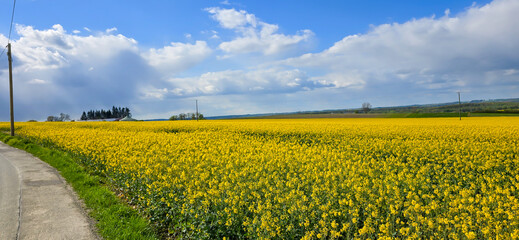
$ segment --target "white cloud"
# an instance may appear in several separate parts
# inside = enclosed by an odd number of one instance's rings
[[[281,93],[305,91],[316,88],[327,87],[327,84],[319,83],[310,79],[305,72],[296,69],[290,70],[275,68],[268,69],[260,69],[252,71],[234,70],[229,70],[217,72],[208,72],[196,77],[178,78],[172,78],[169,80],[170,84],[168,91],[153,89],[149,90],[145,95],[146,97],[155,96],[162,99],[166,93],[171,97],[185,97],[205,95],[249,94],[276,93]]]
[[[68,32],[58,23],[51,28],[42,30],[29,26],[18,25],[16,28],[19,38],[12,40],[14,64],[14,72],[17,82],[15,100],[19,108],[17,119],[23,120],[29,118],[43,119],[48,115],[64,112],[74,115],[81,111],[93,108],[109,107],[115,105],[129,106],[133,102],[137,101],[145,89],[155,86],[158,90],[163,83],[159,79],[169,79],[173,73],[182,71],[200,62],[212,52],[204,41],[198,41],[194,44],[182,43],[176,43],[157,49],[146,50],[140,48],[137,41],[120,34],[115,34],[111,31],[97,32],[97,35],[81,36]],[[8,70],[2,66],[0,70],[0,75],[6,76]],[[0,106],[7,100],[2,94],[0,98]],[[6,86],[0,84],[0,91],[6,91]],[[159,91],[152,97],[160,97]],[[0,33],[0,40],[6,39]],[[0,115],[0,119],[4,119],[5,115]]]
[[[143,55],[146,58],[150,65],[158,69],[167,75],[170,75],[187,69],[199,63],[205,59],[211,54],[212,50],[210,49],[205,41],[196,41],[195,44],[174,42],[169,46],[158,49],[153,48]]]
[[[91,30],[87,27],[82,28],[88,32],[91,32]]]
[[[167,88],[157,89],[158,88],[148,87],[143,92],[143,94],[142,98],[145,99],[157,99],[161,100],[165,98],[165,97],[168,93],[169,92]]]
[[[27,82],[30,84],[47,84],[48,82],[48,81],[40,79],[34,78],[36,79],[33,79]]]
[[[85,62],[92,61],[97,64],[112,58],[115,55],[122,51],[129,51],[138,52],[137,43],[134,39],[128,38],[122,35],[100,35],[95,37],[91,36],[85,37],[67,34],[61,25],[57,24],[50,29],[44,30],[37,30],[30,26],[25,26],[17,25],[17,31],[20,36],[19,40],[13,42],[12,46],[17,48],[16,57],[21,63],[19,67],[26,71],[35,70],[56,69],[65,67],[78,62]]]
[[[106,29],[105,32],[109,34],[117,31],[117,28],[115,27],[111,27],[113,28]]]
[[[212,14],[212,18],[218,21],[220,25],[224,28],[230,29],[234,29],[247,26],[245,25],[251,25],[252,27],[256,27],[258,22],[254,14],[250,14],[243,10],[238,11],[234,9],[224,9],[216,7],[208,8],[205,10]]]
[[[186,39],[191,39],[192,37],[192,35],[188,33],[184,34],[184,35]]]
[[[78,30],[73,30],[74,35],[75,34],[78,34],[82,32]]]
[[[320,53],[307,54],[281,62],[287,65],[299,68],[318,69],[327,73],[319,78],[338,87],[349,86],[352,82],[369,86],[384,86],[388,84],[420,88],[424,90],[431,89],[471,88],[486,85],[493,89],[512,84],[519,85],[519,79],[504,81],[503,77],[514,72],[508,69],[515,69],[519,64],[519,29],[515,25],[519,8],[519,1],[511,0],[497,0],[483,7],[472,7],[457,16],[449,17],[450,11],[446,11],[446,15],[440,18],[424,18],[401,23],[385,24],[374,27],[366,34],[348,36],[337,42],[331,47]],[[501,77],[489,77],[497,74]]]
[[[194,98],[201,100],[204,115],[214,115],[358,107],[362,102],[369,101],[375,106],[382,106],[453,101],[457,99],[456,91],[461,90],[465,99],[517,97],[519,87],[519,30],[516,26],[519,1],[509,0],[497,0],[485,6],[473,6],[457,16],[447,11],[444,16],[415,19],[405,22],[373,26],[369,32],[345,37],[322,52],[310,53],[276,62],[270,62],[274,57],[286,56],[286,50],[292,48],[301,49],[302,43],[310,38],[312,32],[304,30],[293,35],[280,34],[277,25],[264,23],[252,13],[231,9],[212,8],[207,10],[222,28],[230,30],[236,37],[222,43],[220,39],[227,39],[226,30],[218,32],[211,30],[201,32],[208,38],[215,36],[211,43],[219,43],[219,50],[216,55],[206,41],[177,42],[145,50],[136,40],[112,31],[96,30],[89,36],[81,36],[75,31],[68,33],[60,24],[48,29],[36,29],[30,26],[17,26],[19,39],[13,39],[15,83],[15,102],[17,106],[16,120],[40,119],[63,112],[78,116],[84,110],[109,107],[113,105],[129,106],[136,116],[158,116],[162,113],[189,111],[187,105],[194,103]],[[0,106],[7,106],[8,97],[0,93]],[[0,65],[0,76],[7,76],[6,64]],[[0,84],[0,92],[7,92],[7,84]],[[0,111],[0,121],[9,117]],[[0,33],[0,42],[7,42],[6,37]],[[241,53],[260,53],[250,57]],[[92,32],[87,27],[82,32]]]
[[[505,70],[504,71],[504,75],[508,76],[517,74],[518,72],[519,74],[519,70],[517,69],[507,69]]]
[[[212,36],[209,38],[213,39],[217,39],[221,38],[218,36],[218,32],[214,30],[210,31],[212,32]]]
[[[225,9],[215,7],[206,9],[212,16],[223,28],[234,30],[239,36],[231,41],[223,42],[219,45],[220,49],[227,53],[236,54],[259,52],[265,55],[272,55],[281,53],[292,47],[296,46],[300,43],[307,40],[313,36],[313,32],[309,30],[303,30],[294,35],[288,35],[277,33],[279,28],[278,25],[263,22],[256,18],[254,14],[250,14],[243,10]]]

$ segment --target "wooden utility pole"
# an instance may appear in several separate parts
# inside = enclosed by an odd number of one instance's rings
[[[458,93],[459,107],[459,118],[461,121],[461,106],[460,95],[460,91],[456,92]]]
[[[9,42],[7,46],[8,47],[7,56],[8,54],[9,70],[9,80],[10,100],[10,122],[11,128],[10,135],[13,136],[14,136],[14,118],[13,99],[13,86],[12,67],[12,60],[11,49],[11,45]]]
[[[196,120],[198,121],[199,120],[198,105],[198,100],[196,100]]]

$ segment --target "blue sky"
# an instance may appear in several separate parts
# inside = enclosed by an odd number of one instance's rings
[[[106,108],[117,105],[130,107],[137,118],[166,118],[173,114],[193,111],[195,98],[199,100],[202,112],[208,116],[360,107],[362,102],[371,102],[374,107],[452,101],[457,99],[456,91],[461,90],[464,99],[479,99],[518,97],[519,75],[519,29],[513,25],[519,21],[519,3],[514,0],[476,1],[190,1],[104,1],[18,0],[12,41],[15,64],[15,103],[17,120],[41,119],[64,112],[78,118],[83,110]],[[0,12],[0,45],[7,45],[11,8],[4,7]],[[0,91],[7,92],[7,57],[1,56],[0,64]],[[8,96],[2,93],[0,102],[0,121],[8,121]],[[12,1],[2,1],[3,6],[12,6]]]

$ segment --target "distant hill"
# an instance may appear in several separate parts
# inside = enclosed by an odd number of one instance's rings
[[[461,102],[461,112],[482,113],[491,113],[495,112],[508,113],[519,113],[519,98],[515,98],[511,99],[504,99],[482,100],[476,100]],[[377,113],[399,113],[403,112],[422,113],[440,113],[458,112],[460,107],[458,102],[451,102],[447,103],[431,104],[420,105],[416,105],[392,107],[387,107],[375,108],[370,112]]]
[[[409,117],[430,116],[456,116],[459,110],[459,106],[458,102],[450,102],[446,103],[420,104],[402,106],[384,107],[374,107],[366,117],[373,117],[392,116],[396,117],[401,116]],[[474,100],[461,102],[461,109],[463,117],[471,114],[474,116],[494,113],[505,114],[519,115],[519,98],[513,98],[509,99]],[[352,108],[348,109],[334,109],[326,110],[304,111],[293,112],[275,113],[253,114],[205,117],[208,119],[225,119],[248,118],[307,118],[330,117],[360,117],[354,114],[360,114],[363,110],[359,108]],[[402,113],[410,113],[405,115]]]

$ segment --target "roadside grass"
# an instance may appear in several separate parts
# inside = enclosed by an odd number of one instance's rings
[[[107,184],[108,180],[104,176],[92,175],[82,166],[77,163],[68,153],[57,150],[44,147],[18,136],[12,137],[0,131],[0,141],[12,146],[28,152],[42,160],[58,170],[63,178],[72,186],[75,191],[85,204],[91,217],[96,220],[96,227],[100,236],[104,239],[158,239],[157,235],[153,229],[152,224],[135,210],[119,199]]]

